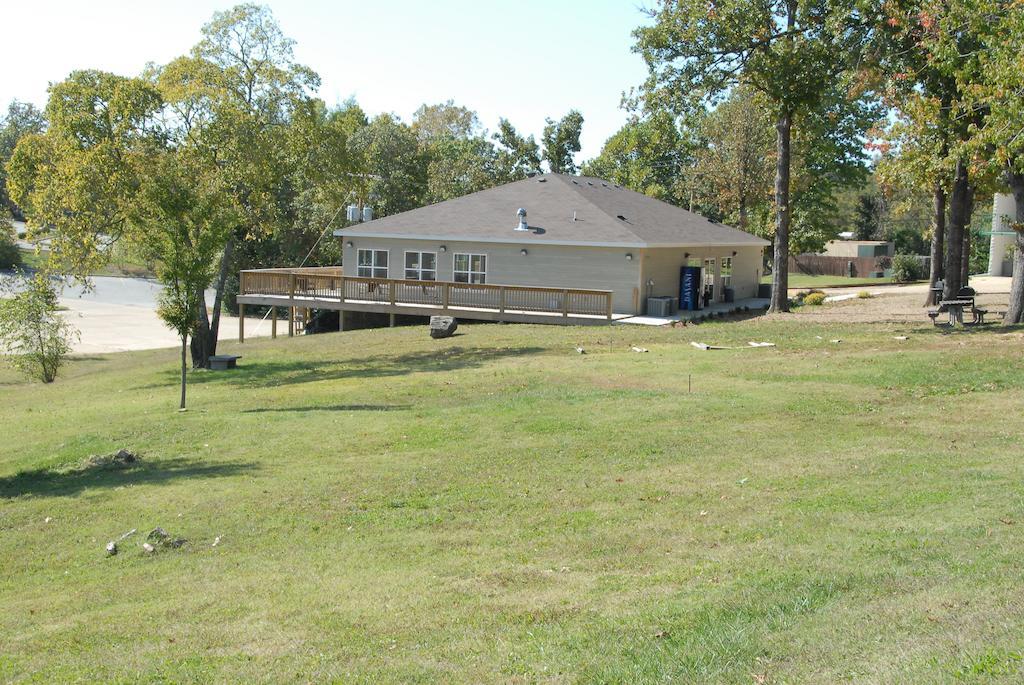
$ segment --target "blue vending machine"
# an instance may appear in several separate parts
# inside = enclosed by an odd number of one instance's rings
[[[680,272],[680,292],[679,297],[680,309],[693,311],[702,309],[701,285],[702,283],[702,268],[698,266],[682,266]]]

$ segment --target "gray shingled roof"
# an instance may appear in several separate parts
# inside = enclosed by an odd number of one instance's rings
[[[546,174],[525,179],[450,200],[335,231],[336,236],[415,238],[515,243],[582,244],[586,245],[644,247],[731,246],[766,246],[767,241],[732,227],[712,222],[699,215],[600,179],[558,174]],[[516,232],[518,207],[526,209],[530,232]]]

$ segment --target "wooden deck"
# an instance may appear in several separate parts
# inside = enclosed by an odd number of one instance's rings
[[[466,319],[513,322],[580,325],[609,323],[613,320],[611,291],[487,284],[477,284],[345,276],[341,267],[248,270],[240,272],[239,306],[259,305],[289,308],[290,332],[296,309],[325,309],[422,316],[446,314]]]

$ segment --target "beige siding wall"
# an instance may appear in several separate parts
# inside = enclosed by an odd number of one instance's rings
[[[723,247],[719,248],[666,248],[645,250],[642,262],[642,278],[644,286],[644,296],[679,296],[680,268],[688,261],[685,256],[688,252],[690,260],[697,259],[702,265],[705,258],[715,258],[715,268],[716,298],[721,299],[722,290],[720,284],[722,258],[732,256],[732,269],[731,286],[735,292],[735,299],[756,297],[758,284],[762,270],[762,247]],[[653,281],[653,285],[649,285],[649,281]]]
[[[487,283],[495,284],[613,290],[613,311],[620,313],[637,313],[634,304],[639,282],[639,250],[619,248],[598,248],[544,245],[527,245],[528,255],[519,253],[525,247],[520,244],[478,243],[354,237],[344,238],[343,257],[346,275],[357,275],[357,250],[362,249],[389,249],[389,278],[404,278],[405,252],[417,250],[437,253],[438,281],[453,281],[453,255],[457,253],[487,254]],[[443,254],[438,247],[443,244],[448,248]],[[635,256],[632,260],[625,259],[628,252]],[[346,245],[351,240],[353,247]]]

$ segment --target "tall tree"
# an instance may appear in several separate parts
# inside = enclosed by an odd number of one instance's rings
[[[788,277],[789,235],[793,209],[790,196],[793,125],[796,117],[818,105],[825,91],[850,65],[850,59],[858,54],[862,37],[853,2],[821,0],[770,0],[752,4],[744,0],[725,0],[711,4],[701,0],[661,0],[651,12],[653,25],[635,29],[636,50],[643,55],[650,73],[643,87],[643,97],[648,107],[665,105],[689,111],[717,98],[742,83],[764,94],[775,120],[776,136],[775,223],[771,311],[788,311]]]
[[[512,124],[506,119],[500,118],[498,130],[491,137],[498,145],[496,164],[496,178],[499,183],[506,183],[526,178],[528,174],[539,172],[541,159],[539,147],[532,135],[525,137],[519,134]]]
[[[971,81],[967,95],[973,107],[985,112],[987,122],[973,141],[975,149],[981,149],[992,170],[998,172],[1002,187],[1013,195],[1016,204],[1015,215],[1009,218],[1009,226],[1015,233],[1012,262],[1013,266],[1009,306],[1004,318],[1004,325],[1024,324],[1024,122],[1024,72],[1021,68],[1021,56],[1024,52],[1024,15],[1017,4],[994,0],[954,0],[951,12],[977,36],[981,46],[969,58],[980,60],[977,78]]]
[[[362,160],[361,165],[368,177],[366,187],[367,197],[379,215],[384,216],[413,209],[422,205],[426,193],[428,160],[411,128],[390,114],[381,114],[354,134],[349,142],[350,150]]]
[[[11,199],[7,189],[5,166],[10,159],[19,140],[26,136],[42,133],[45,129],[45,119],[42,112],[31,103],[25,103],[14,100],[9,105],[6,115],[0,118],[0,215],[5,207],[18,218],[24,218],[23,213]]]
[[[685,200],[686,190],[680,180],[683,171],[693,164],[693,146],[692,135],[686,139],[670,113],[662,111],[643,117],[635,116],[607,140],[598,156],[584,164],[581,171],[584,175],[600,177],[653,197],[678,204]]]
[[[726,217],[744,231],[750,230],[750,212],[761,207],[768,201],[774,156],[771,149],[772,131],[763,96],[747,86],[742,86],[733,90],[727,98],[701,120],[699,130],[707,145],[697,151],[694,173],[713,189],[713,198]]]
[[[574,157],[581,149],[580,137],[584,120],[582,114],[573,108],[563,118],[557,121],[547,118],[542,135],[542,159],[548,163],[549,170],[553,173],[575,174],[577,170]]]
[[[200,301],[200,320],[192,340],[193,365],[204,368],[216,350],[221,311],[229,276],[237,267],[235,254],[238,244],[266,236],[288,219],[283,209],[291,205],[288,189],[290,152],[286,140],[287,124],[320,83],[316,74],[294,60],[293,41],[285,36],[268,8],[244,3],[216,14],[202,29],[202,38],[188,56],[176,59],[157,72],[155,79],[168,104],[168,121],[174,145],[192,147],[197,158],[219,171],[241,213],[239,223],[225,241],[214,286],[216,292],[212,311],[207,311],[205,299]]]
[[[156,118],[162,104],[159,92],[144,79],[127,78],[99,71],[75,71],[66,80],[51,86],[46,112],[49,125],[45,133],[31,134],[20,139],[7,168],[12,199],[24,210],[30,231],[45,231],[50,239],[50,259],[53,270],[84,280],[108,259],[110,245],[122,237],[128,227],[126,207],[139,187],[139,158],[147,156],[162,140]]]

